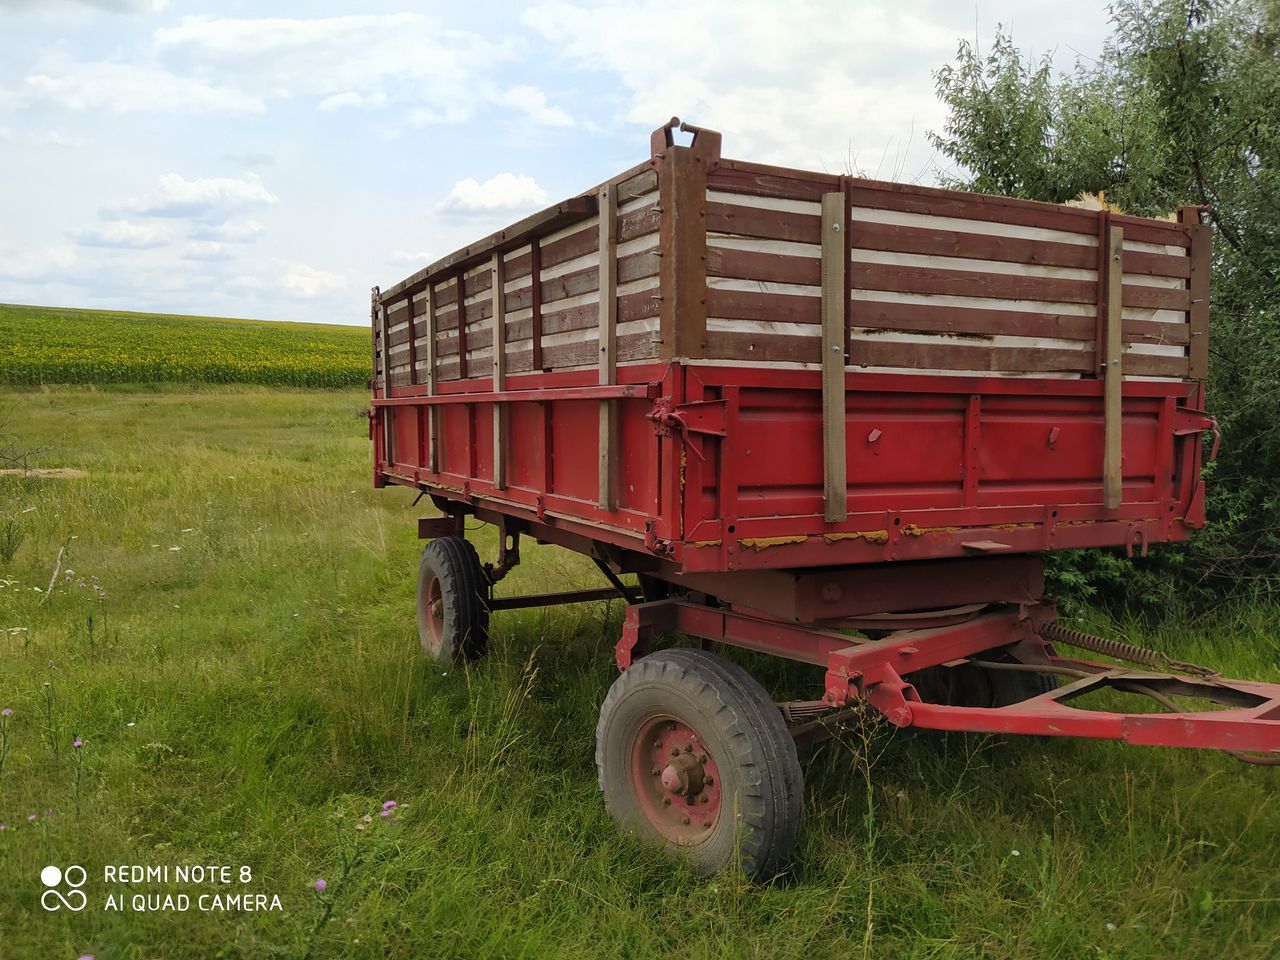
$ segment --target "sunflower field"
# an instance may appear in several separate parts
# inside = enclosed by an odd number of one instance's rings
[[[62,383],[92,384],[174,382],[234,383],[331,388],[357,386],[369,381],[371,360],[368,328],[360,327],[38,307],[0,304],[0,383],[28,385]]]

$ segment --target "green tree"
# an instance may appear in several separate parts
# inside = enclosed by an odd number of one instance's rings
[[[1187,202],[1208,204],[1215,235],[1211,328],[1210,404],[1224,431],[1224,455],[1211,470],[1208,529],[1186,546],[1164,548],[1145,563],[1130,564],[1096,553],[1058,562],[1058,581],[1083,595],[1165,608],[1192,603],[1203,610],[1225,599],[1275,596],[1280,588],[1280,282],[1280,3],[1275,0],[1119,0],[1112,7],[1113,34],[1097,61],[1078,61],[1072,73],[1054,77],[1050,57],[1026,61],[1007,34],[1000,32],[988,54],[962,42],[955,61],[935,72],[937,91],[949,111],[943,130],[929,134],[932,144],[956,166],[943,183],[958,188],[1059,202],[1099,191],[1128,212],[1145,215],[1165,214]]]

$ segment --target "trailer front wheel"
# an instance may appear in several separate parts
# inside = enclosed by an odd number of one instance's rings
[[[606,808],[624,828],[687,859],[697,870],[708,875],[739,862],[746,875],[763,881],[774,877],[786,866],[797,838],[803,810],[803,782],[794,743],[776,706],[762,687],[740,667],[706,651],[675,648],[645,656],[623,672],[613,684],[601,708],[597,732],[596,764]]]
[[[417,593],[417,619],[421,644],[428,654],[443,663],[478,659],[487,648],[489,619],[485,575],[474,547],[463,537],[444,537],[430,541],[424,549],[420,564]]]

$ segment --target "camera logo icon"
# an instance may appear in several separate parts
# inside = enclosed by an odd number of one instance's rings
[[[85,883],[87,876],[85,869],[79,865],[68,866],[65,871],[54,865],[50,865],[43,868],[40,873],[41,882],[46,887],[41,896],[42,907],[47,911],[56,911],[63,908],[76,912],[83,910],[88,902],[84,892],[79,889]],[[60,888],[64,881],[68,889],[65,895]]]

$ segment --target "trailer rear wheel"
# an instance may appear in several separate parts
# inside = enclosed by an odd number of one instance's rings
[[[780,713],[766,692],[745,670],[713,654],[696,649],[672,649],[646,656],[619,675],[602,704],[597,731],[596,763],[606,808],[624,828],[687,859],[698,871],[709,875],[738,862],[748,876],[767,881],[785,868],[795,844],[803,812],[803,782],[795,746]]]
[[[487,647],[489,619],[485,575],[474,547],[463,537],[444,537],[430,541],[424,548],[420,564],[417,594],[417,619],[421,644],[428,654],[443,663],[475,660],[482,656]]]

